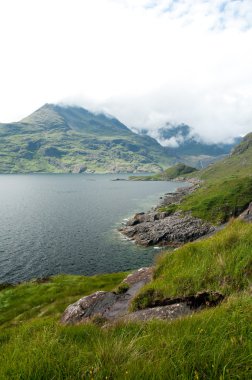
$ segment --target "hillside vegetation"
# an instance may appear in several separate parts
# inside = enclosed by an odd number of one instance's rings
[[[188,177],[195,177],[204,181],[198,190],[194,192],[183,200],[181,204],[172,207],[172,213],[180,209],[184,211],[192,211],[193,215],[209,221],[215,224],[223,223],[229,220],[232,216],[236,216],[242,212],[248,205],[252,199],[252,134],[248,134],[244,139],[234,150],[231,155],[223,160],[216,163],[203,170],[188,175]],[[166,206],[161,209],[169,211],[172,206]]]

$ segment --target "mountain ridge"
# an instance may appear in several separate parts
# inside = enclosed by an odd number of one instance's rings
[[[0,144],[1,157],[0,166],[0,172],[82,172],[86,171],[105,172],[126,172],[159,171],[173,162],[172,158],[167,155],[163,147],[159,145],[157,141],[148,136],[138,136],[117,119],[103,114],[95,114],[81,107],[56,105],[47,103],[30,115],[15,123],[0,124],[0,134],[2,138]]]

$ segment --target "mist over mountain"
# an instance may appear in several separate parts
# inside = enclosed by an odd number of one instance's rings
[[[232,141],[224,143],[207,143],[201,138],[199,134],[194,131],[193,128],[183,123],[179,124],[174,124],[167,122],[162,128],[148,130],[144,129],[140,131],[141,134],[150,136],[157,140],[160,144],[166,148],[168,154],[180,159],[180,161],[198,167],[205,167],[210,163],[221,158],[225,155],[229,154],[233,147],[241,141],[242,137],[236,137]]]

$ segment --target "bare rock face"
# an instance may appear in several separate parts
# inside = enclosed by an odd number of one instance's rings
[[[127,314],[129,309],[130,303],[132,299],[140,289],[144,285],[151,280],[153,269],[151,268],[141,268],[126,277],[123,282],[130,286],[124,294],[117,294],[113,292],[99,291],[80,299],[73,304],[69,305],[63,314],[61,320],[62,324],[75,324],[87,322],[96,317],[101,317],[105,320],[110,321],[114,320]]]
[[[82,298],[73,304],[69,305],[62,316],[61,321],[64,324],[76,324],[84,321],[91,318],[92,316],[99,315],[103,315],[105,311],[115,303],[117,299],[117,295],[111,292],[98,291],[90,295]]]
[[[217,292],[202,292],[195,295],[177,298],[169,298],[162,300],[157,300],[148,308],[142,310],[138,310],[134,312],[130,312],[130,303],[142,287],[152,279],[153,268],[141,268],[127,276],[122,283],[129,285],[128,290],[123,294],[117,294],[113,292],[98,291],[88,296],[82,298],[73,304],[68,306],[61,318],[61,323],[69,325],[84,323],[91,321],[101,322],[110,325],[119,321],[145,321],[155,319],[171,320],[191,314],[206,307],[212,307],[217,305],[224,299],[223,295]]]
[[[246,221],[251,222],[252,222],[252,202],[251,202],[246,210],[241,214],[240,214],[239,218]]]
[[[189,306],[184,303],[178,303],[171,305],[167,306],[163,306],[151,308],[140,310],[130,313],[123,318],[124,321],[148,321],[153,319],[166,320],[172,320],[188,315],[192,314],[192,311]]]
[[[198,218],[193,217],[190,213],[183,214],[179,211],[172,213],[168,211],[160,212],[160,206],[175,205],[179,205],[186,195],[190,194],[196,190],[200,185],[200,180],[195,180],[191,186],[177,189],[177,191],[173,193],[166,193],[162,199],[161,205],[146,213],[138,213],[118,230],[130,239],[134,240],[137,244],[145,246],[157,245],[164,246],[177,246],[200,238],[215,231],[215,227],[210,224]]]
[[[129,223],[121,228],[120,231],[138,244],[145,246],[156,245],[155,244],[177,246],[187,242],[195,240],[205,235],[214,231],[215,229],[212,225],[197,218],[195,218],[190,215],[183,215],[177,212],[166,217],[165,213],[161,213],[160,218],[155,218],[151,221],[151,213],[147,216],[142,215],[141,217],[143,221],[136,224]]]

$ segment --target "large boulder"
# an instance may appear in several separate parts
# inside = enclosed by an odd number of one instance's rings
[[[105,311],[109,308],[115,303],[117,299],[117,295],[111,292],[97,291],[97,292],[82,298],[73,304],[69,305],[63,314],[61,320],[62,324],[76,324],[81,322],[85,322],[96,315],[103,315]]]
[[[147,268],[141,268],[127,276],[124,280],[121,289],[125,289],[123,293],[119,292],[114,292],[98,291],[90,295],[83,297],[76,302],[68,306],[62,316],[61,321],[64,324],[75,324],[87,322],[97,317],[109,321],[122,317],[128,313],[131,301],[140,289],[144,285],[152,279],[153,268],[145,267]]]

